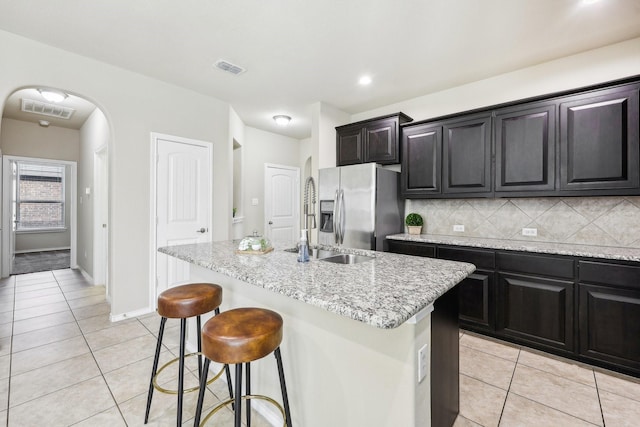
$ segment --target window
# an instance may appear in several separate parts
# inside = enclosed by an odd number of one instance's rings
[[[17,162],[17,189],[16,206],[17,231],[65,229],[65,166],[22,162]]]

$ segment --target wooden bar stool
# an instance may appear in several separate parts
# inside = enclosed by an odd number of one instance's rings
[[[158,298],[158,314],[162,315],[158,335],[155,355],[149,387],[144,423],[148,422],[154,387],[161,392],[172,394],[177,394],[177,426],[180,427],[182,422],[182,405],[184,393],[198,390],[199,386],[184,391],[184,365],[185,357],[198,355],[199,380],[202,375],[201,315],[213,311],[218,315],[220,311],[219,307],[222,301],[222,289],[219,285],[206,283],[195,283],[170,288],[161,293]],[[165,324],[168,318],[180,319],[180,342],[179,357],[170,361],[158,370],[158,363],[161,350]],[[178,390],[168,390],[158,385],[157,378],[161,371],[176,361],[179,361]],[[185,355],[186,319],[197,316],[198,344],[198,352]],[[226,364],[223,368],[226,373],[230,396],[232,397],[233,393],[229,369]],[[222,374],[221,370],[209,383],[215,380]]]
[[[258,308],[239,308],[227,311],[208,320],[202,331],[203,344],[202,349],[205,359],[200,385],[200,391],[196,410],[194,426],[204,425],[208,419],[225,406],[232,402],[235,413],[235,427],[241,427],[241,403],[243,399],[247,403],[246,426],[251,427],[251,411],[250,398],[265,400],[275,405],[280,411],[284,420],[284,426],[292,427],[290,411],[280,350],[279,346],[282,340],[283,319],[280,315],[270,310]],[[200,425],[200,420],[207,380],[207,374],[210,360],[227,365],[235,364],[235,397],[223,402],[218,405],[206,416]],[[263,395],[251,395],[250,384],[250,362],[263,358],[273,352],[276,359],[284,408],[271,398]],[[245,390],[246,394],[242,397],[242,377],[243,363],[246,368],[246,378]]]

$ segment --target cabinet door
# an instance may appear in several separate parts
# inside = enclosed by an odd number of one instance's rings
[[[395,164],[400,162],[398,139],[397,141],[398,129],[397,119],[384,120],[367,125],[364,129],[364,162],[374,162],[384,164]]]
[[[482,270],[477,270],[459,283],[459,311],[461,324],[469,326],[474,330],[478,328],[491,330],[495,329],[494,315],[495,311],[494,304],[494,276],[493,272]]]
[[[605,361],[633,369],[640,373],[640,289],[621,289],[610,287],[580,284],[579,304],[580,338],[580,355]]]
[[[499,294],[497,332],[504,335],[516,337],[525,342],[535,343],[561,350],[573,351],[573,282],[522,275],[498,273],[498,296]]]
[[[495,330],[495,254],[493,250],[463,248],[451,246],[438,246],[437,257],[442,259],[472,263],[477,267],[476,271],[470,275],[458,285],[459,290],[460,320],[461,325],[475,331],[490,330]]]
[[[441,163],[442,141],[442,129],[440,125],[427,124],[403,128],[402,137],[402,164],[401,177],[402,193],[404,197],[426,196],[440,194],[441,190]]]
[[[494,122],[494,132],[496,164],[496,175],[495,188],[496,192],[536,191],[554,190],[555,186],[555,105],[521,106],[523,105],[497,111]]]
[[[560,106],[560,154],[561,158],[560,183],[560,190],[634,189],[639,187],[639,111],[638,86],[628,86],[620,88],[599,91],[568,98]]]
[[[491,192],[491,115],[482,115],[474,118],[445,122],[443,128],[443,193],[474,193],[478,195]]]
[[[337,142],[336,165],[340,166],[363,163],[363,144],[362,127],[359,126],[341,128],[336,134]]]

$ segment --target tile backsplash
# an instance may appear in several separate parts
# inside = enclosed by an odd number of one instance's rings
[[[627,197],[522,198],[506,199],[445,199],[429,200],[407,199],[405,207],[405,213],[416,212],[423,216],[425,223],[422,233],[426,234],[551,242],[640,248],[640,196]],[[533,237],[522,235],[522,228],[537,228],[537,236]],[[464,225],[465,232],[453,232],[453,225]]]

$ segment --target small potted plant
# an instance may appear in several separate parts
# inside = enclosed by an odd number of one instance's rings
[[[409,234],[414,234],[416,235],[421,234],[421,230],[424,223],[421,215],[416,213],[411,213],[406,216],[405,223],[406,224],[409,232]]]

